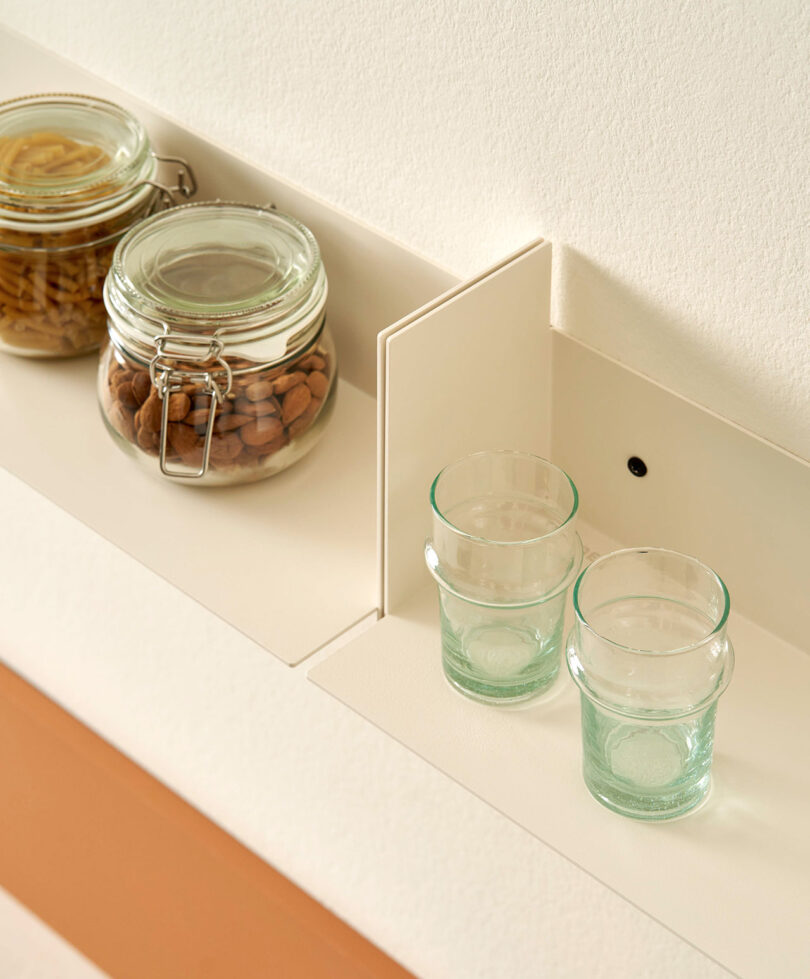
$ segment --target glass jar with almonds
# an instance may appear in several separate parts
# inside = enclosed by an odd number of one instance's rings
[[[146,219],[126,234],[117,247],[104,290],[110,340],[102,351],[98,383],[102,416],[117,445],[157,473],[198,485],[223,485],[255,481],[285,469],[309,451],[321,437],[332,410],[337,386],[336,353],[325,318],[327,281],[317,243],[311,232],[297,221],[270,208],[219,202],[181,206]]]
[[[107,329],[101,288],[116,245],[122,234],[179,189],[186,198],[194,191],[193,174],[181,160],[178,187],[164,188],[156,182],[157,159],[142,124],[123,108],[105,100],[83,95],[34,95],[0,103],[0,349],[14,354],[37,357],[70,357],[97,348]]]

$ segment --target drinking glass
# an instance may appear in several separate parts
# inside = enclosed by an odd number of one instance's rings
[[[448,466],[438,474],[431,487],[432,537],[425,544],[426,561],[439,589],[443,671],[451,684],[465,695],[484,702],[502,704],[530,699],[548,689],[558,674],[562,650],[565,597],[581,565],[582,545],[574,528],[578,502],[577,490],[565,472],[546,460],[524,452],[499,450],[476,453]]]
[[[575,623],[567,640],[568,669],[580,689],[583,747],[583,776],[588,789],[600,803],[617,812],[642,819],[665,819],[689,812],[705,798],[710,786],[715,720],[718,699],[729,683],[735,656],[725,631],[731,602],[725,584],[715,572],[695,558],[666,549],[638,548],[614,552],[596,560],[579,577],[574,588]]]

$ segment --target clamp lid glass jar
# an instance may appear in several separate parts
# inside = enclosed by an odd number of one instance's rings
[[[105,421],[120,446],[166,476],[215,485],[252,481],[278,472],[301,458],[321,436],[330,414],[336,389],[336,356],[325,318],[327,282],[317,242],[306,226],[274,210],[250,205],[217,202],[183,206],[148,218],[127,234],[118,245],[104,291],[110,342],[102,354],[98,391]]]
[[[0,103],[0,349],[29,356],[73,356],[98,346],[106,328],[101,286],[118,239],[132,224],[152,211],[159,197],[170,200],[172,189],[188,196],[195,191],[193,175],[181,160],[181,178],[176,188],[164,188],[155,181],[157,161],[145,130],[137,119],[115,103],[84,95],[52,94],[23,97]]]

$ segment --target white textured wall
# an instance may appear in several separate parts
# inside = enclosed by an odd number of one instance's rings
[[[163,5],[150,0],[2,0],[1,20],[207,134],[303,185],[462,273],[475,271],[536,234],[551,238],[557,247],[555,323],[671,387],[810,459],[810,342],[808,338],[808,83],[810,4],[803,0],[684,0],[674,4],[637,0],[416,0],[173,0]]]
[[[9,979],[102,979],[110,978],[88,960],[6,891],[0,888],[0,975]]]

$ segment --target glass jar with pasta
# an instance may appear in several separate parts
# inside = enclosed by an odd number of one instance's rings
[[[251,482],[277,473],[301,459],[320,439],[332,413],[337,389],[337,353],[326,322],[327,281],[317,242],[305,225],[273,209],[214,201],[177,207],[143,220],[121,239],[104,290],[110,336],[99,361],[98,392],[104,422],[119,447],[154,473],[195,485],[212,486]]]
[[[144,127],[129,112],[110,102],[87,95],[31,95],[0,103],[0,350],[30,357],[71,357],[97,348],[106,331],[106,318],[101,291],[117,240],[136,222],[151,213],[177,189],[186,197],[194,191],[194,178],[182,160],[178,188],[162,188],[156,181],[157,160]]]

